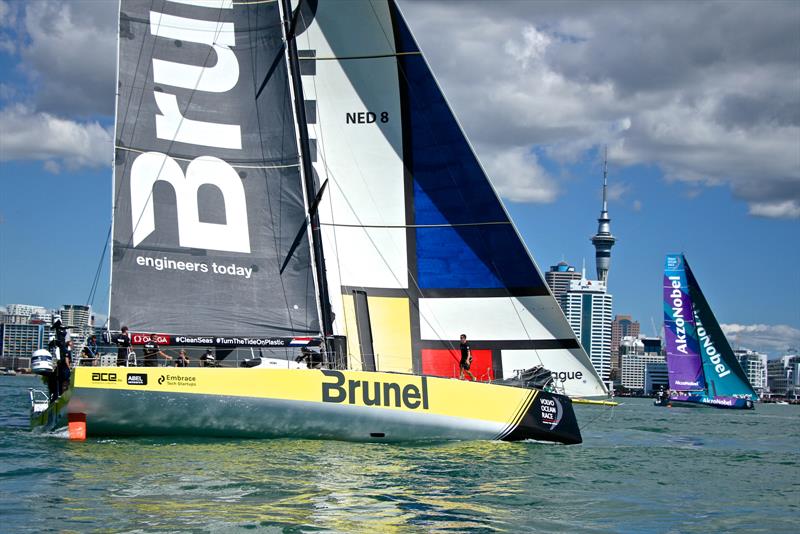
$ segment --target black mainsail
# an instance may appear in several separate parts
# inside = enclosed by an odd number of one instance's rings
[[[317,335],[321,332],[308,235],[301,236],[300,246],[291,247],[306,215],[287,71],[284,55],[278,2],[233,3],[228,0],[210,1],[174,0],[150,2],[121,2],[116,140],[112,277],[110,325],[113,330],[127,323],[133,330],[191,335],[252,336]]]

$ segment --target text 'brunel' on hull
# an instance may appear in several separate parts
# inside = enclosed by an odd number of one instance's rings
[[[371,380],[347,380],[342,372],[330,370],[323,370],[322,373],[327,377],[333,378],[335,380],[322,383],[322,401],[329,403],[343,403],[370,406],[405,408],[413,410],[420,409],[429,410],[429,402],[427,380],[424,376],[420,378],[420,385],[410,384],[403,386],[397,383]]]

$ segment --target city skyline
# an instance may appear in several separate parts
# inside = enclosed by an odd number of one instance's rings
[[[800,70],[796,55],[800,6],[787,2],[675,5],[644,2],[622,8],[613,3],[467,3],[399,1],[404,13],[445,93],[542,272],[563,259],[580,269],[584,259],[591,273],[594,252],[589,240],[596,230],[602,190],[602,146],[609,145],[609,207],[616,239],[608,282],[615,299],[614,314],[632,315],[648,334],[662,323],[660,285],[665,254],[683,251],[690,260],[714,310],[733,344],[777,356],[800,343],[800,250],[795,244],[800,227]],[[108,306],[108,252],[100,263],[110,226],[111,174],[117,7],[112,3],[0,2],[0,177],[4,192],[0,201],[0,304],[25,303],[51,307],[89,301],[101,317]]]

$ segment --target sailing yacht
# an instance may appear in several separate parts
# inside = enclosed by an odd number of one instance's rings
[[[34,411],[33,425],[46,428],[72,420],[84,423],[86,435],[178,434],[265,437],[284,436],[383,441],[446,439],[531,439],[579,444],[581,438],[570,396],[606,396],[606,388],[573,333],[456,120],[394,0],[349,1],[229,0],[121,1],[120,14],[109,330],[130,326],[135,345],[156,338],[162,347],[214,346],[218,368],[77,367],[70,391],[47,409]],[[285,366],[226,366],[225,355],[236,348],[289,350],[302,345],[320,347],[321,368],[300,369],[288,355]],[[552,392],[533,387],[519,376],[540,367],[566,378]],[[457,380],[460,334],[468,335],[476,381]]]
[[[680,254],[666,255],[663,283],[664,311],[664,327],[666,339],[668,375],[670,392],[656,400],[656,406],[706,406],[735,409],[753,409],[758,398],[715,317],[684,255]]]

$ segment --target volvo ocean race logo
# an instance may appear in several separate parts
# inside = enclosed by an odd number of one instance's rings
[[[540,414],[542,423],[550,426],[550,430],[554,429],[560,422],[564,413],[563,408],[560,402],[556,397],[548,398],[540,397],[539,401],[540,407]]]
[[[682,266],[681,257],[679,256],[667,256],[666,261],[666,270],[676,270]]]

